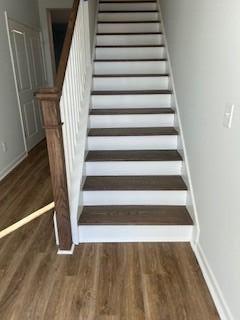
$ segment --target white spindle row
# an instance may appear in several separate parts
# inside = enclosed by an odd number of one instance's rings
[[[81,135],[82,125],[82,115],[87,111],[83,109],[89,107],[84,101],[86,95],[87,85],[87,72],[89,72],[91,63],[90,54],[89,23],[88,4],[89,2],[81,0],[80,3],[73,36],[65,77],[60,103],[61,117],[63,124],[63,135],[65,155],[66,166],[70,205],[70,210],[73,206],[70,204],[75,201],[70,197],[77,197],[71,193],[73,183],[76,183],[74,175],[74,170],[78,149],[78,140]]]

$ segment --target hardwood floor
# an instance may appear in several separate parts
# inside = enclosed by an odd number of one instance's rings
[[[220,319],[214,306],[193,253],[189,245],[180,243],[118,244],[85,244],[77,247],[73,256],[57,256],[53,233],[52,214],[47,214],[15,232],[0,241],[0,320],[34,320],[38,319],[79,320],[198,320],[211,320]],[[22,215],[38,208],[52,200],[49,172],[45,144],[41,143],[31,154],[28,159],[0,184],[0,222],[2,228],[24,216]]]

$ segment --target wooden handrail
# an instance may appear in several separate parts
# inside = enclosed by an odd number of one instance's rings
[[[80,0],[75,0],[70,15],[67,30],[61,55],[56,77],[55,79],[54,86],[47,88],[40,89],[36,94],[37,99],[39,100],[42,109],[44,128],[45,128],[48,150],[49,161],[54,199],[56,211],[56,215],[59,238],[59,248],[62,250],[70,250],[72,246],[72,239],[69,202],[65,159],[64,150],[62,128],[63,123],[62,123],[60,111],[60,103],[66,71],[68,63],[77,16],[80,3]]]
[[[12,225],[1,231],[0,232],[0,239],[6,236],[23,226],[39,217],[48,212],[52,210],[55,206],[54,202],[51,203],[36,211],[24,218],[20,220]]]

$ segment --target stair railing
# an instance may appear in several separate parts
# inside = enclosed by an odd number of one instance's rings
[[[55,206],[56,214],[56,222],[55,229],[57,229],[60,250],[71,250],[73,243],[77,243],[77,215],[79,200],[81,176],[76,170],[77,162],[84,157],[84,153],[85,145],[84,138],[87,128],[87,117],[89,105],[90,90],[91,68],[90,49],[89,26],[88,2],[83,0],[75,0],[71,12],[61,57],[54,85],[53,87],[41,89],[37,94],[41,106],[47,142],[50,168]],[[80,169],[80,162],[78,166]]]

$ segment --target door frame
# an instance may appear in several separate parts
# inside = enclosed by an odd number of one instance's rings
[[[14,62],[13,50],[12,49],[10,34],[10,21],[14,22],[21,25],[25,26],[30,29],[34,31],[39,33],[40,37],[40,43],[43,61],[44,82],[47,83],[46,66],[43,44],[43,39],[41,30],[17,21],[16,20],[9,17],[7,11],[4,12],[5,17],[5,21],[7,34],[8,41],[10,54],[13,73],[14,79],[15,88],[17,100],[18,108],[20,116],[20,120],[21,124],[23,138],[26,155],[28,155],[28,154],[30,150],[28,150],[25,132],[25,128],[24,123],[23,116],[20,99],[18,88],[17,76],[15,67]]]

